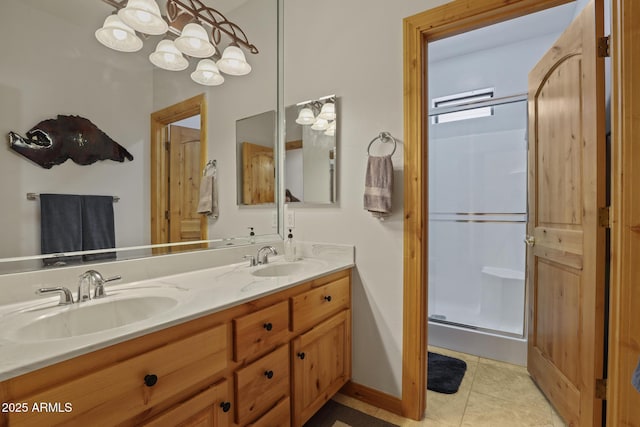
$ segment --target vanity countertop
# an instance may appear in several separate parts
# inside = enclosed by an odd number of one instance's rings
[[[251,267],[245,262],[110,286],[105,286],[107,298],[63,307],[57,305],[59,297],[41,298],[14,304],[0,305],[0,322],[3,326],[0,331],[0,381],[14,377],[84,354],[207,315],[295,286],[306,281],[354,266],[354,247],[347,245],[307,244],[302,252],[301,268],[276,277],[262,277],[251,274],[266,267],[287,264],[282,256],[270,257],[270,264]],[[26,314],[35,320],[46,318],[61,311],[82,309],[84,304],[100,304],[111,300],[126,299],[133,304],[145,304],[145,296],[162,300],[162,295],[172,295],[170,301],[179,301],[175,305],[164,308],[149,318],[101,331],[57,339],[37,339],[38,331],[33,332],[33,338],[11,334],[12,322]]]

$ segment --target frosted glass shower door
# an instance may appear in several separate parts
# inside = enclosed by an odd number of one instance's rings
[[[491,116],[442,123],[431,123],[429,132],[429,317],[431,321],[443,322],[515,336],[523,336],[525,308],[525,248],[523,241],[526,233],[527,159],[526,128],[526,100],[504,104],[494,105]]]

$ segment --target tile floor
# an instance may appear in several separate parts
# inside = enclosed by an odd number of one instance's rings
[[[467,370],[458,393],[449,395],[428,391],[426,417],[421,421],[410,420],[343,395],[337,395],[334,399],[343,404],[403,427],[527,427],[531,426],[542,427],[566,427],[564,423],[530,378],[524,367],[501,362],[430,346],[429,350],[465,360],[467,364]]]

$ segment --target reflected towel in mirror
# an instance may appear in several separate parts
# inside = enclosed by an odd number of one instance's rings
[[[46,254],[82,251],[82,197],[77,195],[57,194],[40,194],[41,240],[41,253]],[[43,259],[44,265],[61,264],[81,260],[82,256],[69,256]]]
[[[365,179],[364,204],[364,209],[368,210],[375,217],[382,219],[391,214],[392,210],[393,172],[393,166],[390,154],[386,156],[368,156],[368,160]]]
[[[214,170],[211,174],[206,175],[201,178],[199,193],[199,201],[197,213],[204,214],[213,218],[213,219],[217,219],[219,214],[217,194],[217,175]]]

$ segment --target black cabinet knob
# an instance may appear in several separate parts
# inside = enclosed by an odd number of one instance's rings
[[[272,370],[268,370],[264,372],[265,377],[268,379],[272,379],[274,374]]]
[[[303,352],[298,352],[297,355],[298,358],[302,360],[305,358],[305,353]]]
[[[332,298],[329,294],[328,296],[325,296],[324,299],[325,300],[328,302],[329,302],[333,299]]]
[[[265,330],[270,331],[271,331],[273,327],[272,323],[268,322],[270,323],[265,323],[263,326]]]
[[[220,405],[220,406],[225,413],[229,411],[231,407],[231,403],[229,402],[222,402]]]
[[[144,382],[147,387],[151,387],[155,385],[157,382],[158,378],[156,375],[152,374],[146,374],[144,378]]]

